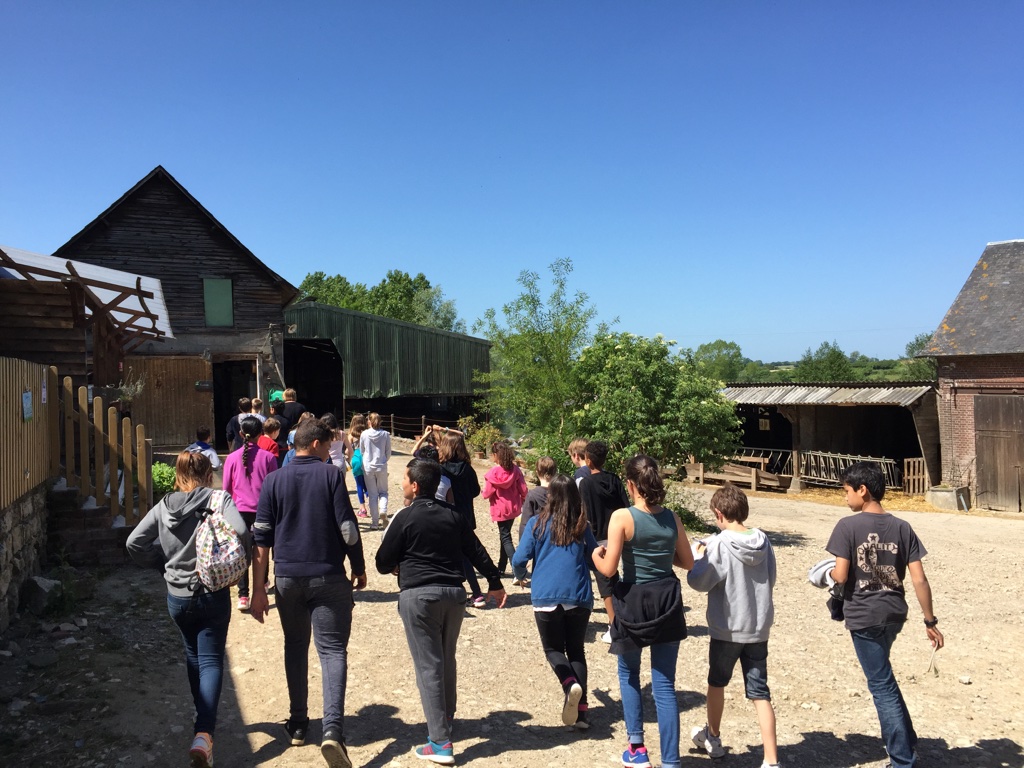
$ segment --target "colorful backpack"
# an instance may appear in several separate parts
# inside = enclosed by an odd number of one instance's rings
[[[233,526],[229,523],[221,512],[226,495],[225,491],[214,491],[211,496],[210,507],[196,512],[200,519],[196,534],[196,577],[206,590],[212,592],[236,584],[249,567],[249,561],[242,540]]]

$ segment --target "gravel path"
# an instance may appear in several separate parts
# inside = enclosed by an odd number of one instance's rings
[[[910,511],[901,515],[912,523],[931,554],[924,560],[947,645],[937,656],[938,677],[925,676],[930,651],[913,597],[910,621],[894,648],[894,666],[918,730],[921,766],[1024,766],[1021,747],[1022,711],[1021,676],[1016,663],[1024,649],[1019,547],[1024,521]],[[776,622],[770,643],[769,680],[777,712],[781,761],[788,767],[859,768],[878,765],[884,757],[875,713],[847,633],[827,616],[824,594],[806,583],[806,569],[823,556],[823,546],[836,520],[849,510],[781,497],[751,499],[751,523],[769,532],[777,552]],[[595,610],[588,646],[593,729],[581,735],[560,725],[561,690],[543,659],[527,592],[511,588],[507,609],[468,610],[459,645],[460,694],[455,752],[460,766],[615,766],[625,743],[614,660],[598,637],[605,630],[604,610]],[[91,604],[97,633],[107,625],[133,642],[114,653],[99,643],[73,661],[84,692],[75,696],[95,703],[80,714],[88,738],[78,748],[62,748],[61,738],[75,740],[66,715],[56,715],[59,725],[47,730],[44,712],[23,711],[46,734],[47,754],[61,755],[38,765],[183,765],[191,707],[175,634],[162,606],[162,585],[154,575],[126,568],[105,579]],[[371,571],[368,589],[358,596],[350,652],[346,729],[351,757],[362,768],[422,765],[410,752],[427,736],[409,657],[396,607],[397,581]],[[229,634],[229,675],[224,692],[216,748],[218,768],[320,766],[318,721],[311,724],[310,745],[286,748],[280,723],[288,715],[280,627],[273,610],[265,626],[236,613]],[[703,723],[708,639],[704,619],[705,597],[683,587],[691,636],[682,644],[677,682],[683,734]],[[729,753],[719,766],[759,766],[761,757],[756,719],[737,675],[728,689],[722,739]],[[478,499],[479,535],[494,557],[498,551],[497,530]],[[319,665],[311,647],[310,717],[320,717]],[[648,742],[657,766],[657,739],[652,701],[647,700]],[[391,498],[400,500],[399,477],[407,456],[392,459]],[[693,768],[711,763],[705,755],[688,749],[683,744],[683,765]],[[381,534],[364,531],[366,557],[371,564]],[[35,691],[44,689],[46,669],[30,681]]]

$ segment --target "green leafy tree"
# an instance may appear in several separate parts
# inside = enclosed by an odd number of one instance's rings
[[[824,382],[851,381],[856,378],[855,370],[848,357],[835,342],[823,342],[814,353],[808,348],[794,370],[794,380],[800,382]]]
[[[724,383],[738,381],[744,369],[745,363],[740,346],[734,342],[729,342],[720,339],[700,345],[693,354],[693,360],[704,368],[706,374],[712,378]]]
[[[921,357],[917,356],[927,349],[930,344],[933,334],[929,332],[924,332],[915,336],[905,347],[906,358],[900,361],[894,370],[900,379],[907,380],[929,381],[937,379],[937,360],[933,357]]]
[[[381,282],[371,287],[359,282],[353,283],[341,275],[327,276],[322,270],[308,274],[299,287],[303,294],[323,303],[449,331],[466,333],[466,324],[458,318],[454,301],[445,299],[440,286],[433,286],[422,272],[414,277],[400,270],[390,270]]]
[[[472,328],[492,342],[491,372],[480,376],[480,380],[488,386],[487,403],[491,416],[507,424],[515,424],[530,432],[559,439],[570,439],[573,426],[569,419],[578,397],[578,388],[575,366],[579,354],[590,340],[590,326],[597,313],[586,294],[579,292],[569,295],[568,278],[574,268],[570,259],[559,259],[550,266],[551,290],[547,297],[543,297],[540,276],[534,271],[522,271],[517,281],[523,290],[517,298],[502,307],[500,316],[492,307]]]
[[[610,458],[612,469],[618,469],[623,461],[638,453],[647,453],[661,462],[675,463],[693,454],[696,459],[716,466],[737,447],[739,422],[733,404],[720,394],[720,381],[709,376],[690,354],[673,355],[671,349],[675,342],[666,342],[659,335],[651,339],[627,333],[601,334],[581,355],[577,369],[581,398],[574,416],[582,432],[608,441],[612,450]]]

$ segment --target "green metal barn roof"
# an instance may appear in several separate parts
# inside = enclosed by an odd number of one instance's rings
[[[474,393],[473,372],[489,370],[490,341],[314,302],[301,302],[285,309],[286,340],[329,339],[333,341],[344,363],[344,393],[346,397],[361,398],[448,395],[470,395]]]

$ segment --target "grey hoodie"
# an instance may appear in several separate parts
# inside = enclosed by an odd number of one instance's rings
[[[772,592],[776,579],[776,562],[773,549],[767,536],[758,529],[754,528],[745,533],[722,531],[708,540],[704,556],[696,561],[687,578],[689,585],[697,591],[708,592],[707,621],[711,638],[730,642],[751,643],[767,641],[774,616]]]
[[[145,516],[128,537],[126,546],[131,557],[138,565],[158,568],[163,571],[169,594],[180,597],[188,597],[195,593],[189,586],[199,585],[196,576],[196,532],[199,521],[197,512],[210,506],[212,489],[204,487],[187,492],[173,492],[168,494]],[[226,496],[220,510],[224,517],[240,536],[247,553],[251,558],[251,534],[230,496]]]
[[[367,470],[374,471],[386,470],[392,451],[390,434],[386,431],[367,427],[360,435],[359,448],[361,453],[364,472]]]

